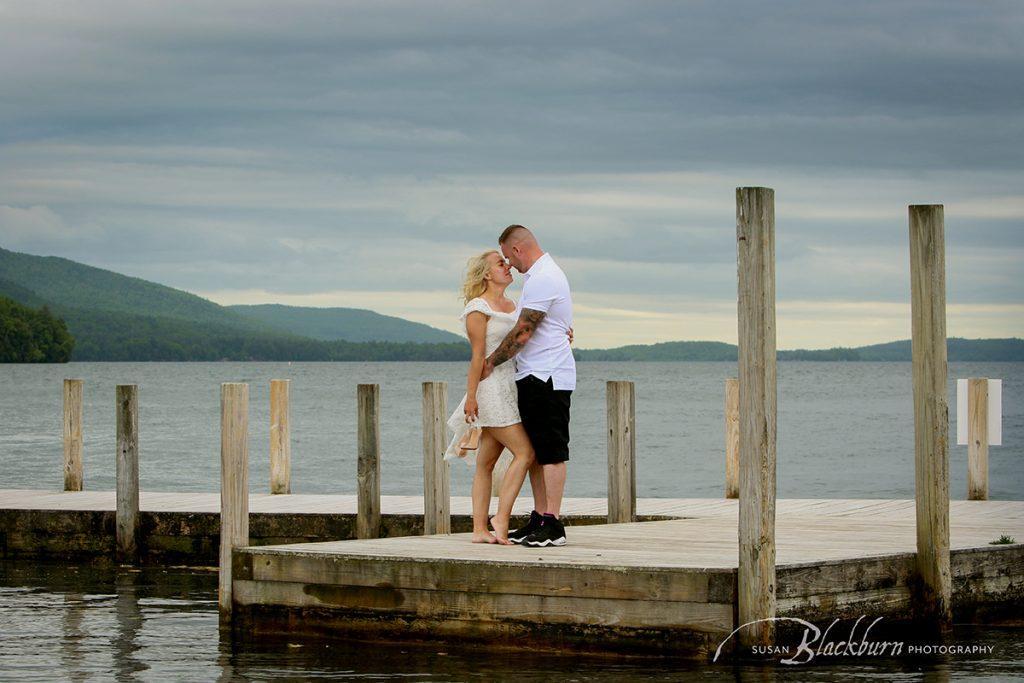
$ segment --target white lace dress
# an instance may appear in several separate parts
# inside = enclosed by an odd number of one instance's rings
[[[478,404],[478,418],[474,425],[482,427],[503,427],[521,422],[518,406],[518,396],[515,381],[515,364],[513,359],[496,367],[490,376],[479,383],[476,396]],[[468,302],[460,318],[464,322],[470,313],[476,311],[482,312],[488,317],[486,333],[485,354],[489,355],[495,350],[517,321],[516,311],[507,313],[492,309],[484,299],[476,298]],[[471,451],[464,456],[459,456],[457,445],[470,426],[465,420],[464,408],[466,399],[465,394],[458,406],[449,418],[447,424],[454,434],[444,455],[445,460],[462,459],[470,465],[475,464],[475,452]]]

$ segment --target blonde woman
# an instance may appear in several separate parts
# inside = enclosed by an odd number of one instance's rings
[[[469,260],[463,286],[464,310],[460,318],[465,324],[472,351],[467,377],[467,394],[447,422],[455,434],[445,454],[446,459],[472,459],[472,452],[460,451],[458,444],[470,426],[482,427],[482,434],[476,454],[476,469],[472,487],[473,543],[509,544],[508,529],[513,505],[534,458],[534,451],[520,420],[514,363],[499,365],[486,379],[480,380],[485,357],[494,351],[517,321],[516,303],[505,296],[505,291],[512,282],[511,268],[499,252],[491,250]],[[494,534],[487,529],[494,467],[505,447],[514,456],[500,486],[497,514],[490,520]]]

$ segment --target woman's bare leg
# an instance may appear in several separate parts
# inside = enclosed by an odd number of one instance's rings
[[[472,506],[473,526],[472,543],[494,543],[498,542],[488,529],[488,518],[491,495],[491,483],[494,466],[503,448],[501,444],[491,433],[491,428],[484,428],[478,448],[476,458],[476,468],[472,488]]]
[[[490,429],[495,438],[513,454],[513,460],[505,474],[501,484],[499,495],[498,510],[491,523],[499,543],[508,543],[508,529],[513,506],[531,466],[534,462],[534,451],[525,430],[520,423],[506,427]]]

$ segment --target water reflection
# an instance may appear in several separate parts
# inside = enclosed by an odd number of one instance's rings
[[[82,624],[86,614],[86,608],[82,593],[68,593],[63,595],[63,604],[61,610],[61,620],[62,634],[60,652],[60,659],[63,671],[71,681],[75,682],[87,680],[88,674],[80,668],[84,660],[81,644],[86,637]]]
[[[115,607],[116,629],[111,641],[114,669],[119,680],[130,679],[136,674],[151,668],[135,656],[142,646],[136,642],[143,626],[143,617],[136,588],[137,577],[141,574],[134,571],[123,571],[116,574],[115,582],[116,598]]]
[[[941,681],[987,677],[995,679],[1020,678],[1024,672],[1024,645],[1021,628],[956,627],[953,642],[992,645],[995,651],[989,656],[945,656],[849,661],[815,661],[812,665],[791,667],[748,663],[711,665],[683,660],[614,658],[491,650],[448,644],[365,643],[284,636],[234,639],[220,627],[216,602],[216,574],[185,569],[95,569],[0,561],[0,680],[214,680],[218,681],[327,678],[334,680],[504,680],[610,681],[636,680],[675,681],[696,677],[712,681],[827,681],[870,680]]]

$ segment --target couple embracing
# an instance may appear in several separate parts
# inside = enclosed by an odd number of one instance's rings
[[[576,370],[570,344],[572,340],[572,304],[568,280],[551,256],[543,251],[531,231],[521,225],[511,225],[499,237],[500,252],[492,250],[470,260],[462,291],[466,304],[460,320],[464,321],[472,350],[465,397],[448,421],[455,434],[445,454],[446,459],[471,457],[463,447],[469,429],[481,427],[476,452],[476,470],[472,486],[473,543],[521,544],[534,547],[566,545],[565,529],[559,518],[567,471],[571,391],[575,388]],[[509,532],[512,507],[528,473],[535,505],[528,522]],[[497,514],[488,520],[493,470],[504,448],[513,455],[500,487]],[[512,267],[523,274],[524,283],[519,304],[504,295],[512,280]]]

